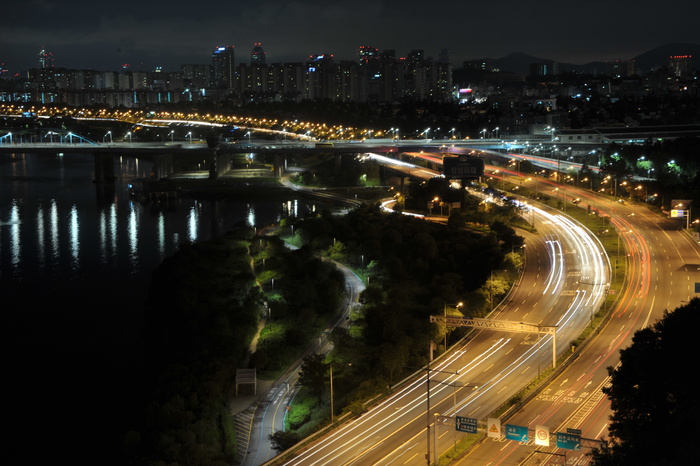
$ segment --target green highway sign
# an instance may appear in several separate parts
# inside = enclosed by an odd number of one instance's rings
[[[525,443],[529,442],[529,433],[527,427],[507,424],[505,426],[505,437],[509,440],[513,440]]]
[[[575,450],[577,451],[581,449],[581,439],[580,435],[571,434],[567,433],[556,433],[556,443],[557,447],[570,450]]]
[[[464,155],[458,156],[447,156],[443,157],[443,174],[446,179],[477,179],[484,174],[484,160],[476,157],[471,157]]]
[[[456,424],[455,422],[456,430],[459,431],[469,433],[477,433],[477,419],[473,418],[464,417],[456,416]]]

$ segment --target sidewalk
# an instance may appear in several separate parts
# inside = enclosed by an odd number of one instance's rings
[[[254,405],[262,398],[271,386],[273,385],[274,381],[262,380],[256,378],[256,386],[253,394],[240,395],[236,396],[235,386],[232,394],[229,398],[230,411],[232,415],[236,415]],[[249,355],[255,354],[260,333],[266,325],[267,318],[262,318],[259,322],[257,331],[251,342],[249,350]],[[242,392],[247,393],[253,391],[248,387],[242,387]],[[243,362],[244,367],[248,367],[248,357]]]
[[[275,382],[272,380],[263,380],[257,379],[256,395],[243,395],[235,396],[235,393],[229,398],[230,414],[235,415],[244,411],[250,407],[257,404],[265,395]]]

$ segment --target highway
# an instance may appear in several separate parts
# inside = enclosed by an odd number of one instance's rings
[[[482,419],[511,397],[551,362],[554,343],[552,335],[475,329],[471,339],[438,358],[412,378],[396,386],[393,394],[361,416],[341,426],[292,458],[274,459],[267,464],[426,464],[429,449],[432,457],[451,446],[454,440],[453,427],[439,425],[435,428],[436,415],[452,417],[456,413]],[[608,279],[608,266],[600,245],[582,228],[556,212],[543,208],[534,208],[532,215],[538,226],[538,235],[525,233],[526,247],[526,263],[521,283],[489,318],[497,320],[506,320],[556,328],[557,353],[568,350],[568,342],[580,333],[603,300]],[[582,284],[581,276],[591,280]]]
[[[661,317],[664,310],[672,310],[695,297],[694,284],[700,281],[700,249],[680,227],[677,221],[662,218],[641,205],[624,205],[605,198],[596,196],[593,200],[598,209],[611,217],[611,221],[621,238],[621,246],[626,251],[627,267],[626,283],[608,322],[579,354],[575,361],[562,372],[533,400],[508,418],[508,422],[533,429],[536,425],[547,425],[551,432],[564,432],[568,429],[575,429],[581,432],[581,451],[557,449],[553,437],[549,448],[534,446],[532,440],[526,444],[514,441],[488,439],[457,463],[465,465],[541,465],[562,463],[579,465],[588,463],[589,459],[586,455],[606,433],[608,418],[611,413],[608,399],[600,390],[609,382],[607,368],[619,364],[619,350],[629,346],[634,332],[653,323]],[[590,196],[590,192],[567,188],[570,196]]]
[[[293,367],[271,392],[251,438],[251,449],[244,464],[287,464],[291,465],[332,464],[427,464],[458,440],[454,426],[441,421],[443,417],[466,416],[482,420],[552,362],[555,338],[548,333],[524,333],[475,328],[469,341],[457,345],[411,378],[396,386],[393,394],[361,416],[338,427],[293,456],[276,457],[266,440],[268,433],[283,428],[283,410],[291,398],[298,366]],[[608,383],[607,368],[619,363],[619,350],[630,345],[634,332],[660,319],[664,310],[671,310],[695,297],[694,284],[700,281],[700,249],[676,222],[649,212],[644,206],[622,204],[584,190],[561,186],[555,195],[568,199],[578,198],[609,218],[620,236],[620,247],[626,252],[627,270],[625,285],[605,326],[577,353],[574,362],[566,367],[533,399],[504,416],[509,423],[533,428],[545,424],[553,432],[577,429],[583,439],[581,451],[539,446],[509,440],[487,439],[455,463],[464,465],[587,464],[586,454],[606,432],[610,407],[600,389]],[[521,232],[526,242],[526,261],[521,282],[489,318],[556,328],[556,353],[570,351],[568,345],[586,325],[603,300],[609,280],[609,265],[596,238],[555,210],[534,207],[530,215],[537,226],[537,234]],[[411,176],[435,176],[429,169],[407,166]],[[541,190],[553,189],[545,179],[523,183],[540,183]],[[327,352],[329,344],[320,338],[316,351]],[[20,144],[0,146],[0,151],[18,151]],[[108,148],[116,152],[134,146],[123,144]],[[358,287],[349,294],[349,303],[357,300]],[[183,149],[204,149],[203,145],[184,144]],[[415,142],[411,145],[436,145],[434,141]],[[368,151],[372,145],[352,145]],[[45,146],[48,152],[63,148]],[[95,150],[85,144],[84,151]],[[76,150],[76,144],[66,148]]]

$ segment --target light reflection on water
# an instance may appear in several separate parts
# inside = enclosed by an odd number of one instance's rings
[[[0,155],[0,285],[11,287],[13,280],[39,279],[48,280],[55,278],[80,280],[85,286],[110,287],[110,280],[131,280],[143,287],[150,277],[150,273],[162,260],[176,252],[181,240],[192,242],[203,241],[219,236],[241,222],[256,226],[268,225],[289,216],[301,216],[317,208],[295,199],[284,201],[219,201],[182,198],[171,200],[161,206],[136,202],[128,195],[128,183],[136,178],[148,177],[152,171],[152,162],[128,157],[119,157],[115,164],[116,183],[94,183],[94,164],[90,155],[66,155],[62,157],[14,154],[10,156]]]

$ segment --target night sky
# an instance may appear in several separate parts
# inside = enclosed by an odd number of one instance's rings
[[[700,43],[700,3],[696,0],[639,1],[633,2],[594,0],[586,2],[543,0],[539,2],[504,0],[497,2],[390,0],[355,0],[349,3],[324,0],[188,1],[120,0],[112,3],[81,0],[17,0],[4,3],[0,17],[0,62],[13,73],[38,66],[37,52],[44,47],[53,53],[56,67],[118,70],[122,64],[129,63],[133,69],[152,70],[159,65],[166,71],[178,71],[181,64],[209,64],[212,50],[217,46],[232,45],[236,47],[236,62],[248,61],[255,42],[261,42],[269,63],[302,61],[311,55],[327,53],[339,59],[357,59],[356,49],[362,45],[395,50],[398,58],[414,49],[423,49],[426,57],[438,58],[441,49],[448,48],[453,63],[459,68],[465,59],[503,57],[514,52],[522,52],[539,58],[579,64],[605,60],[625,60],[667,43]]]

